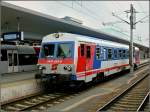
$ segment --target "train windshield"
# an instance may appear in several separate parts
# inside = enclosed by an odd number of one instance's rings
[[[57,44],[47,44],[43,45],[43,50],[42,57],[49,58],[70,58],[72,55],[72,50],[71,52],[72,48],[72,44],[70,43],[59,43]]]
[[[43,46],[44,53],[45,57],[51,58],[49,57],[54,57],[54,54],[55,44],[47,44]]]
[[[57,54],[57,58],[66,58],[71,57],[71,47],[72,49],[71,44],[65,43],[66,44],[62,43],[64,44],[58,44]]]

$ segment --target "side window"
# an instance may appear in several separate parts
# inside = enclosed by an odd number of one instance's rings
[[[81,56],[84,56],[84,44],[81,44],[81,48],[80,53],[81,51]]]
[[[1,50],[1,61],[7,61],[7,51],[5,50]]]
[[[17,53],[14,53],[14,66],[17,66],[18,64]]]
[[[126,58],[126,53],[124,49],[123,52],[123,56],[121,57]]]
[[[9,66],[13,66],[12,53],[8,53],[9,65]]]
[[[88,58],[91,58],[91,50],[90,46],[85,47],[87,48],[86,51],[87,49],[86,53],[86,57]]]
[[[19,61],[19,65],[33,65],[37,64],[37,60],[38,60],[36,56],[36,54],[20,54],[18,55]]]
[[[108,59],[111,59],[112,57],[112,49],[108,49]]]
[[[114,57],[116,60],[117,56],[117,49],[115,49],[114,52]]]
[[[96,59],[100,59],[100,54],[101,52],[99,47],[97,47],[96,50]]]
[[[103,48],[103,60],[106,60],[107,56],[106,58],[106,48]]]
[[[129,52],[130,51],[126,50],[126,55],[128,59],[129,57]]]
[[[122,58],[122,50],[119,50],[118,56],[120,57],[118,58]]]

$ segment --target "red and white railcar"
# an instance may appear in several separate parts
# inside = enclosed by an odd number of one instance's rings
[[[89,82],[95,79],[100,79],[102,78],[110,75],[130,68],[129,63],[129,49],[128,45],[126,45],[114,42],[104,40],[91,37],[74,34],[68,33],[56,33],[45,36],[42,41],[42,44],[38,61],[39,68],[41,71],[41,76],[44,77],[52,79],[68,81],[80,81]],[[134,47],[134,63],[136,67],[140,62],[139,49],[136,47]]]

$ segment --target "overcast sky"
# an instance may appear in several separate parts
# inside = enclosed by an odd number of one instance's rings
[[[141,12],[136,14],[136,21],[137,21],[144,17],[149,15],[149,1],[7,1],[10,3],[27,8],[37,11],[53,16],[60,18],[62,18],[66,16],[68,16],[81,20],[83,23],[83,25],[96,29],[101,30],[108,29],[117,30],[121,32],[123,32],[129,35],[130,33],[130,28],[128,24],[124,23],[118,23],[105,26],[102,24],[103,22],[108,23],[110,22],[121,21],[115,17],[112,16],[112,12],[113,12],[122,18],[128,21],[129,21],[129,18],[130,14],[128,15],[123,11],[131,9],[130,8],[130,4],[132,3],[137,12]],[[149,42],[149,17],[148,17],[143,20],[146,23],[138,23],[134,32],[135,38],[134,36],[134,41],[148,46]]]

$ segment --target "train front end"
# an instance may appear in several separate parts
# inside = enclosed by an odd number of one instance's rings
[[[65,40],[63,36],[64,35],[56,34],[52,34],[44,38],[43,39],[42,43],[39,57],[38,62],[39,73],[39,77],[44,80],[53,81],[58,81],[63,82],[65,81],[76,80],[74,61],[74,41]]]

